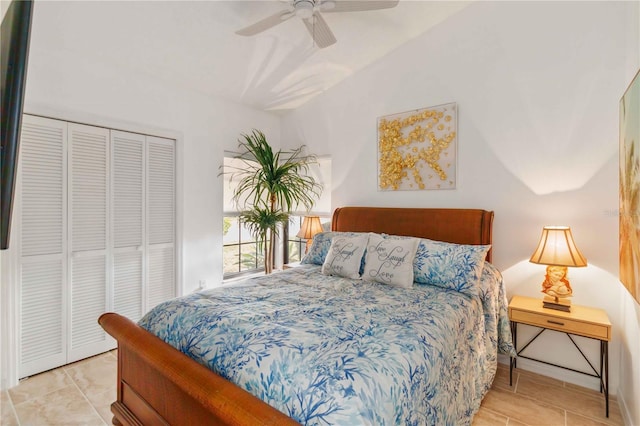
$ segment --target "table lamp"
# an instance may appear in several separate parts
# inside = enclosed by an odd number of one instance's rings
[[[567,276],[568,267],[583,267],[587,265],[586,259],[580,252],[574,242],[570,228],[565,226],[544,226],[541,237],[537,247],[530,259],[532,263],[547,265],[545,279],[542,284],[542,291],[545,295],[543,301],[543,307],[569,312],[571,304],[570,298],[574,294]]]
[[[299,232],[295,235],[299,238],[308,240],[306,242],[305,254],[307,253],[312,242],[313,236],[323,231],[319,216],[304,216],[303,221]]]

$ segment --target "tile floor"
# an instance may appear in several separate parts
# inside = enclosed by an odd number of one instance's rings
[[[480,409],[473,421],[473,426],[499,425],[562,426],[589,426],[624,425],[617,401],[614,397],[610,397],[610,407],[609,418],[605,417],[605,403],[604,396],[598,392],[555,379],[518,369],[514,370],[513,386],[509,386],[509,366],[500,364],[491,390],[484,398]]]
[[[108,406],[115,400],[116,355],[113,351],[25,379],[16,387],[1,393],[0,424],[7,426],[90,425],[110,425],[112,417]],[[485,397],[481,407],[473,422],[473,426],[500,425],[517,426],[522,425],[539,426],[544,425],[561,426],[624,425],[615,399],[610,399],[610,415],[608,419],[604,416],[604,397],[597,392],[543,376],[520,370],[514,371],[514,386],[510,388],[508,366],[500,365],[491,391]]]
[[[1,426],[27,426],[72,425],[76,426],[111,425],[110,405],[116,397],[117,360],[115,350],[24,379],[15,387],[1,393],[0,422]]]

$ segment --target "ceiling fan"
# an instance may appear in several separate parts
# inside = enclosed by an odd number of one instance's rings
[[[336,38],[320,13],[354,12],[394,8],[400,0],[288,0],[289,5],[287,9],[267,17],[251,25],[237,31],[236,34],[247,36],[253,36],[296,16],[301,19],[318,47],[324,48],[336,43]]]

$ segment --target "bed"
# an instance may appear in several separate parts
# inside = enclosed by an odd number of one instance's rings
[[[499,272],[490,264],[492,251],[483,251],[480,285],[470,294],[464,289],[433,285],[414,285],[404,288],[322,274],[322,265],[310,263],[300,267],[246,281],[238,285],[188,295],[154,308],[137,324],[115,313],[105,313],[98,321],[118,342],[117,400],[112,404],[113,423],[129,425],[187,425],[226,424],[249,425],[322,424],[469,424],[496,373],[497,352],[512,353],[504,289]],[[463,245],[486,246],[491,244],[493,212],[476,209],[425,209],[346,207],[335,210],[331,230],[340,233],[378,233],[386,238],[417,237]]]

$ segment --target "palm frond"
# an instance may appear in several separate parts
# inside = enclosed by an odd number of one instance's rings
[[[270,238],[278,236],[280,227],[278,225],[286,223],[289,219],[289,215],[281,211],[272,212],[268,206],[254,206],[253,209],[244,211],[240,213],[240,219],[244,225],[249,231],[258,241],[258,249],[262,250],[262,244]]]
[[[235,158],[241,160],[242,165],[236,165],[219,173],[230,175],[230,179],[237,181],[232,197],[234,202],[242,212],[240,216],[248,230],[259,240],[260,248],[270,235],[269,246],[265,250],[265,271],[269,273],[273,254],[274,242],[280,228],[278,225],[287,221],[289,212],[301,204],[309,211],[320,196],[323,188],[314,178],[308,175],[310,165],[318,162],[314,155],[304,155],[304,146],[295,149],[274,151],[261,131],[254,129],[248,134],[242,134],[238,142],[239,153]]]
[[[262,132],[254,129],[250,134],[242,134],[239,143],[239,153],[236,158],[243,160],[243,167],[235,166],[228,173],[231,179],[238,179],[238,184],[234,189],[233,200],[240,209],[263,202],[268,203],[272,209],[279,209],[289,212],[298,204],[302,204],[306,209],[311,209],[323,190],[322,185],[318,184],[312,177],[306,175],[310,165],[316,163],[318,159],[313,155],[302,155],[304,146],[291,150],[274,152]]]

